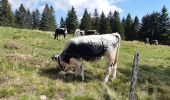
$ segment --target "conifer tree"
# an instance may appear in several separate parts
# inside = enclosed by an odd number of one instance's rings
[[[99,15],[97,9],[96,8],[92,19],[92,29],[96,30],[98,33],[99,31],[100,20]]]
[[[109,33],[110,29],[110,25],[108,17],[107,19],[104,13],[103,11],[100,17],[100,25],[99,32],[100,34],[104,34]]]
[[[26,23],[25,25],[27,17],[27,13],[25,8],[22,3],[19,8],[19,10],[16,10],[15,15],[15,19],[16,23],[19,28],[26,28]]]
[[[60,27],[63,28],[67,26],[64,24],[66,24],[63,18],[64,17],[61,17],[60,22]]]
[[[113,23],[112,32],[115,32],[122,33],[121,26],[120,18],[119,13],[118,11],[115,11],[113,15]]]
[[[137,16],[135,16],[134,22],[132,28],[132,40],[138,40],[139,26],[139,20]]]
[[[80,30],[81,29],[82,29],[86,31],[92,29],[91,15],[88,13],[87,9],[85,9],[83,16],[81,20]]]
[[[166,5],[164,5],[161,11],[160,21],[161,20],[160,22],[162,23],[160,23],[161,33],[162,34],[167,32],[167,28],[168,30],[170,27],[170,17],[168,15],[168,9],[164,6]]]
[[[36,10],[32,12],[32,25],[33,29],[39,29],[40,21],[40,13],[38,9],[36,9]]]
[[[132,19],[130,14],[130,12],[127,16],[125,23],[125,39],[128,40],[132,40],[132,35],[131,37],[132,29]]]
[[[8,1],[9,0],[1,0],[0,3],[0,26],[12,26],[14,23],[14,15],[12,14],[11,7]]]
[[[56,23],[54,14],[54,10],[52,6],[49,8],[48,4],[46,4],[42,14],[42,17],[40,23],[40,29],[44,31],[55,31],[56,27]]]
[[[75,9],[72,5],[72,7],[70,11],[68,11],[66,19],[66,25],[68,33],[72,33],[73,35],[74,31],[78,28],[78,21]]]
[[[32,29],[32,16],[30,10],[28,9],[26,13],[26,21],[25,25],[27,29]]]

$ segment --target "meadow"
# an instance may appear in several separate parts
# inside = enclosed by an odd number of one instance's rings
[[[137,51],[139,52],[139,69],[137,85],[136,90],[136,100],[170,100],[170,46],[154,45],[145,44],[142,42],[132,41],[134,42],[125,41],[121,41],[121,45],[118,63],[117,79],[114,81],[109,80],[108,84],[104,84],[103,81],[105,73],[107,67],[105,59],[97,62],[83,62],[85,70],[85,81],[81,83],[80,77],[75,77],[73,69],[71,69],[66,72],[60,71],[56,66],[56,62],[51,60],[51,55],[60,53],[66,42],[71,38],[73,38],[73,36],[69,34],[66,39],[67,40],[61,39],[57,40],[53,39],[52,32],[45,32],[34,30],[19,29],[7,27],[0,27],[0,100],[39,100],[40,96],[44,95],[50,100],[115,100],[127,100],[130,86],[130,81],[133,58],[134,52]]]

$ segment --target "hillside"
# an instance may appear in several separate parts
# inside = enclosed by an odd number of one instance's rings
[[[113,83],[111,80],[106,85],[102,83],[106,69],[106,61],[102,60],[94,63],[90,62],[84,62],[85,74],[85,81],[81,82],[79,78],[75,78],[72,70],[68,71],[67,73],[58,71],[60,70],[56,68],[56,63],[52,61],[50,57],[54,54],[59,53],[68,39],[74,37],[70,35],[65,40],[61,39],[57,40],[53,39],[50,32],[43,32],[36,30],[30,30],[0,27],[0,91],[0,99],[15,100],[39,100],[41,95],[46,95],[49,100],[58,100],[56,99],[65,100],[91,100],[95,99],[100,100],[110,100],[108,99],[123,100],[128,99],[129,87],[130,83],[131,69],[133,59],[133,55],[136,50],[140,53],[140,64],[139,68],[138,81],[136,93],[136,98],[140,100],[170,100],[170,47],[166,46],[156,45],[147,45],[143,43],[139,42],[133,42],[121,41],[121,47],[118,65],[117,78]]]

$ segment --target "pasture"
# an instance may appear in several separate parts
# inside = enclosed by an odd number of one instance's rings
[[[82,83],[80,77],[75,77],[71,68],[67,73],[63,72],[60,72],[58,68],[56,68],[56,63],[51,60],[52,55],[60,52],[68,40],[74,36],[70,35],[67,35],[66,40],[62,39],[53,39],[51,32],[45,32],[34,30],[18,29],[6,27],[0,27],[0,99],[15,100],[39,100],[40,96],[44,95],[50,100],[91,100],[124,100],[128,99],[132,64],[134,52],[137,50],[140,54],[139,59],[139,68],[137,88],[136,92],[136,96],[137,100],[170,100],[170,46],[150,45],[139,42],[134,41],[134,42],[121,41],[121,45],[118,63],[117,78],[115,81],[108,80],[108,84],[103,84],[103,80],[104,78],[107,65],[104,59],[100,61],[96,62],[85,62],[83,63],[85,70],[85,81]]]

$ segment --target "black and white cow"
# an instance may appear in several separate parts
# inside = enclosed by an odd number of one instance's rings
[[[65,38],[67,33],[67,29],[65,28],[59,28],[55,30],[54,38],[56,39],[56,36],[58,41],[58,36],[61,35],[65,36],[64,37],[65,40]]]
[[[116,78],[116,73],[118,56],[120,44],[121,37],[120,37],[119,33],[112,33],[110,34],[99,35],[95,35],[83,36],[74,38],[67,42],[67,43],[63,51],[58,55],[55,55],[51,58],[56,61],[62,70],[65,70],[66,66],[71,65],[77,66],[79,70],[80,68],[82,79],[83,81],[84,79],[84,73],[82,64],[82,60],[91,61],[98,59],[99,59],[103,56],[105,56],[107,59],[109,66],[107,69],[107,72],[104,81],[106,84],[112,71],[113,73],[112,81],[113,80]]]

